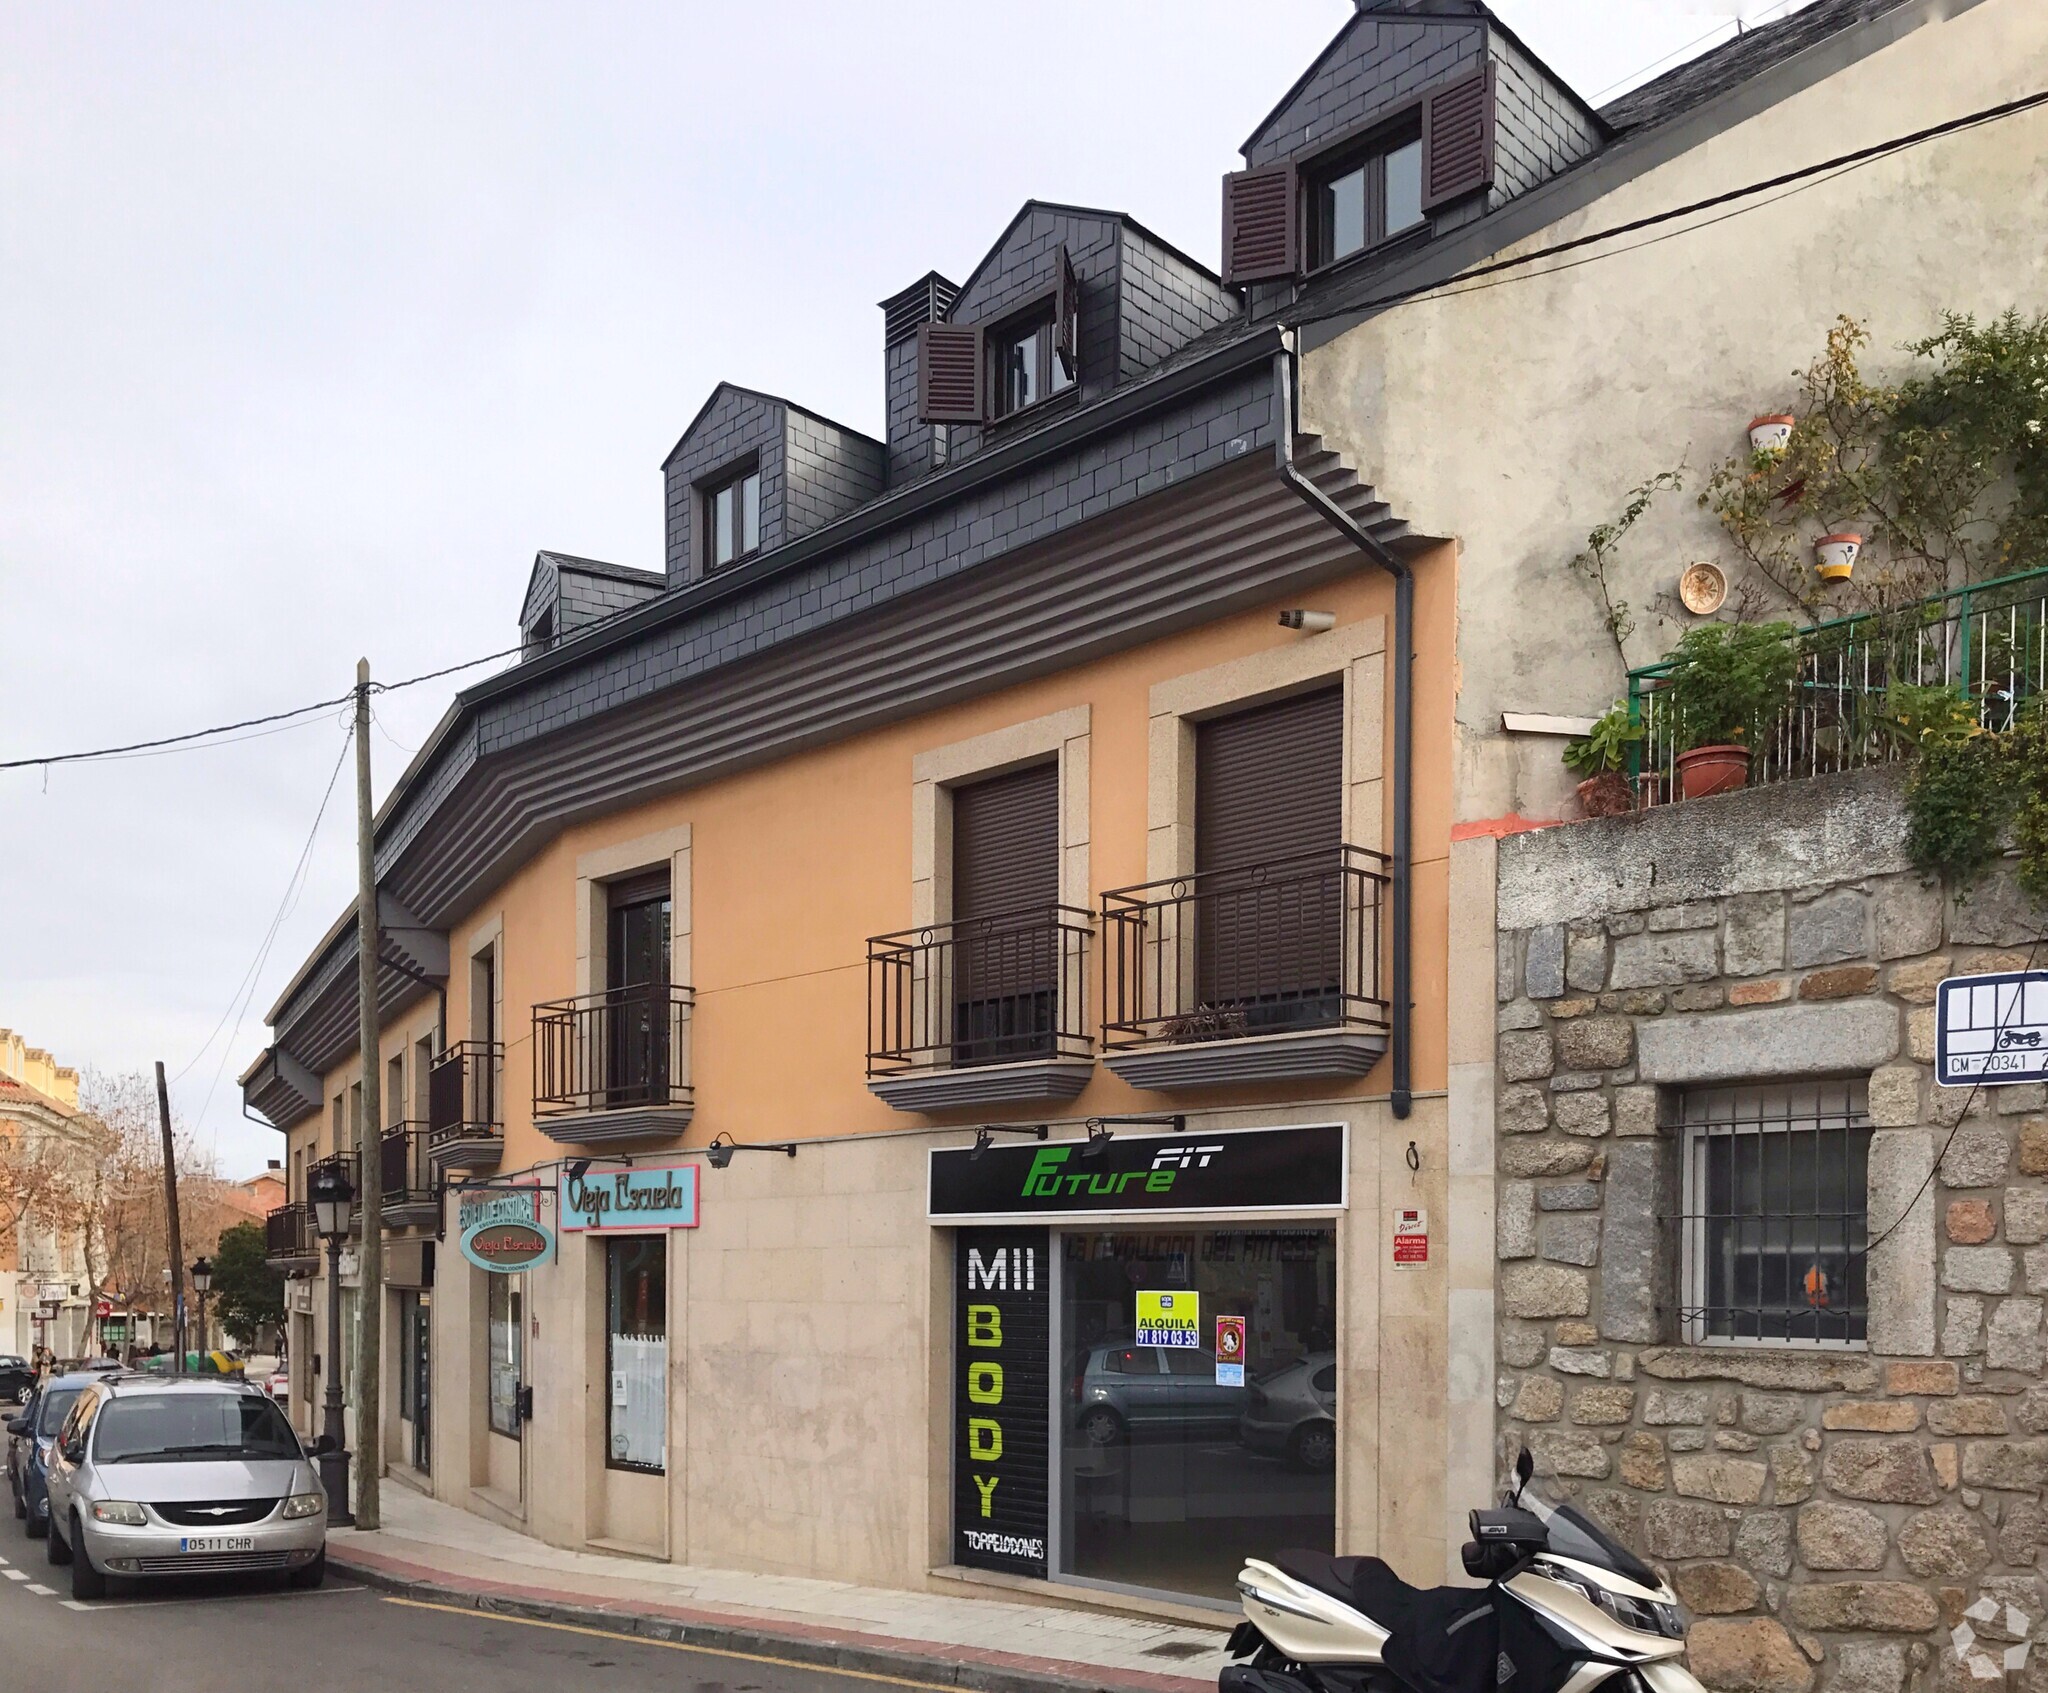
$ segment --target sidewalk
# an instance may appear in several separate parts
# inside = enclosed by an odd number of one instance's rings
[[[662,1564],[552,1547],[392,1483],[382,1489],[384,1529],[373,1534],[334,1529],[327,1544],[331,1563],[355,1577],[412,1598],[881,1675],[997,1693],[1052,1693],[1106,1688],[1123,1693],[1213,1693],[1230,1619],[1219,1616],[1217,1629],[1007,1601],[863,1587],[848,1583]]]

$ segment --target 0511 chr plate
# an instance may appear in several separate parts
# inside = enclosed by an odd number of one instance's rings
[[[254,1547],[254,1539],[250,1536],[237,1536],[225,1537],[214,1536],[210,1537],[183,1537],[180,1542],[180,1551],[186,1553],[218,1553],[251,1551]]]

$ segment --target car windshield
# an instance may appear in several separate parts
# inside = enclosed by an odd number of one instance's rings
[[[78,1387],[49,1389],[42,1397],[35,1432],[45,1438],[53,1438],[66,1415],[82,1390]]]
[[[1661,1585],[1660,1578],[1581,1511],[1570,1505],[1553,1505],[1526,1488],[1521,1502],[1545,1523],[1548,1549],[1552,1553],[1610,1569],[1628,1579],[1652,1589]]]
[[[94,1453],[99,1463],[203,1461],[229,1459],[296,1459],[302,1454],[289,1425],[269,1400],[255,1394],[133,1394],[112,1400],[102,1410],[95,1424]]]

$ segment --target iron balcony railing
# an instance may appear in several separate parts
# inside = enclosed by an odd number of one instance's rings
[[[1226,870],[1205,871],[1103,893],[1104,1043],[1108,1048],[1227,1039],[1311,1029],[1386,1030],[1388,1008],[1381,977],[1381,919],[1389,878],[1385,855],[1350,845]]]
[[[912,1069],[972,1066],[1041,1058],[1090,1056],[1092,1044],[1086,1021],[1085,984],[1091,913],[1059,905],[1037,905],[868,939],[868,1074],[875,1077]]]
[[[272,1259],[311,1256],[316,1252],[316,1239],[310,1207],[302,1203],[294,1202],[272,1209],[265,1218],[266,1257]]]
[[[1789,708],[1767,741],[1752,751],[1750,781],[1761,784],[1885,764],[1904,758],[1912,742],[1891,726],[1886,694],[1899,685],[1948,687],[1971,700],[1985,729],[2008,729],[2022,706],[2048,692],[2048,569],[2038,569],[1955,590],[1901,607],[1824,622],[1796,634],[1799,661]],[[1631,774],[1642,806],[1676,797],[1674,771],[1680,740],[1666,693],[1673,665],[1669,660],[1629,672],[1628,704],[1632,720],[1644,733],[1631,752]]]
[[[692,1101],[687,1074],[687,1020],[694,1000],[689,987],[646,983],[538,1005],[533,1008],[534,1108],[536,1115],[687,1105]]]
[[[428,1131],[430,1145],[469,1140],[482,1140],[502,1137],[502,1120],[499,1107],[503,1046],[497,1042],[467,1041],[451,1044],[436,1060],[429,1076]]]
[[[427,1123],[408,1119],[382,1131],[380,1173],[382,1206],[387,1209],[433,1202],[436,1180],[430,1158],[431,1134]]]

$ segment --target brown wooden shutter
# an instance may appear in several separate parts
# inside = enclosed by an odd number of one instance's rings
[[[978,423],[984,420],[982,370],[982,336],[979,324],[931,322],[919,326],[919,418],[926,423]]]
[[[1299,240],[1296,173],[1291,162],[1226,175],[1223,180],[1223,280],[1235,283],[1292,277],[1297,272]]]
[[[1078,379],[1079,311],[1078,286],[1069,253],[1062,243],[1055,252],[1056,299],[1054,318],[1054,350],[1070,380]]]
[[[1229,869],[1337,847],[1341,841],[1342,687],[1291,698],[1198,724],[1196,772],[1196,866],[1199,871]]]
[[[1495,105],[1494,71],[1490,62],[1478,72],[1429,92],[1423,100],[1423,207],[1424,211],[1491,185],[1494,179]]]
[[[956,921],[1058,902],[1058,764],[1048,762],[953,790],[953,870],[952,915]]]
[[[1200,894],[1195,910],[1198,1001],[1242,1019],[1218,1032],[1266,1033],[1326,1023],[1338,1014],[1341,994],[1344,890],[1339,855],[1342,831],[1342,687],[1334,687],[1199,724],[1196,745],[1196,855]]]

